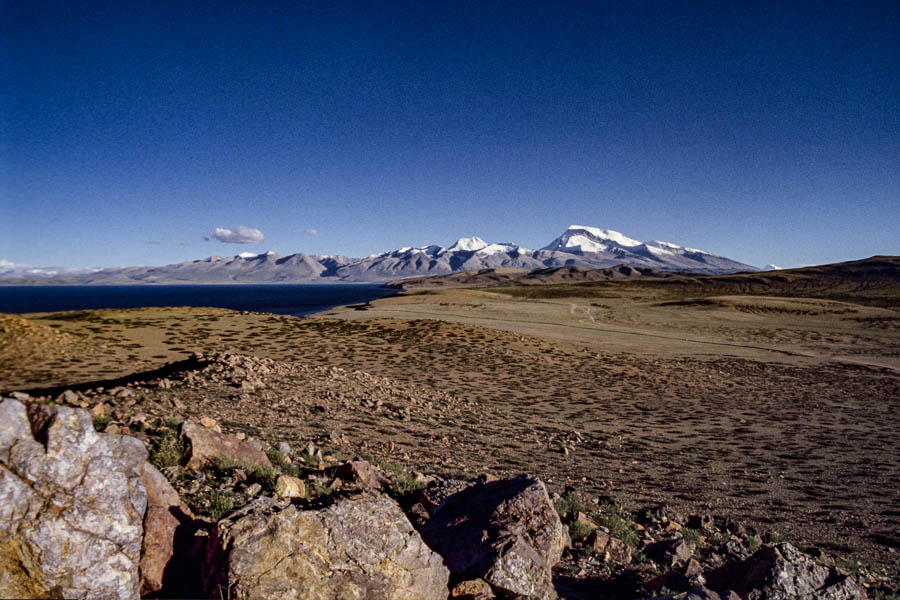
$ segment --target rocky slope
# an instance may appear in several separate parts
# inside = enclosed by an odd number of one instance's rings
[[[706,513],[683,515],[659,505],[630,513],[604,497],[588,497],[572,486],[553,494],[535,476],[458,478],[439,471],[420,471],[404,457],[359,455],[333,430],[288,441],[270,437],[276,430],[261,427],[259,439],[191,410],[189,389],[208,396],[223,385],[244,389],[278,386],[279,381],[298,377],[317,390],[294,420],[309,420],[320,411],[362,405],[394,415],[397,423],[425,414],[458,418],[473,407],[450,396],[356,372],[309,368],[230,353],[194,357],[150,379],[116,388],[100,388],[33,398],[21,393],[0,402],[0,562],[0,596],[159,597],[308,598],[741,598],[745,600],[888,598],[895,592],[861,565],[837,561],[816,549],[810,554],[738,522]],[[159,390],[155,400],[141,400],[149,390]]]

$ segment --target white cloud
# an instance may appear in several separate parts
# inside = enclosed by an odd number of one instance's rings
[[[295,232],[304,234],[309,235],[316,235],[318,234],[318,230],[313,228],[305,228],[303,229],[299,229],[295,230]]]
[[[224,243],[246,244],[257,243],[264,241],[263,233],[259,230],[241,226],[236,226],[229,228],[216,228],[212,234],[212,238]]]
[[[17,265],[14,263],[10,261],[4,259],[0,259],[0,269],[14,269]]]

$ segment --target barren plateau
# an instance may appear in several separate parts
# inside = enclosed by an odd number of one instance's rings
[[[705,512],[740,521],[758,530],[863,562],[897,585],[900,568],[900,283],[897,258],[882,257],[876,275],[848,276],[839,282],[798,270],[769,275],[650,279],[521,285],[504,280],[486,287],[437,289],[421,284],[398,295],[305,318],[201,308],[162,308],[0,315],[0,389],[53,397],[66,389],[93,396],[123,410],[159,416],[214,417],[229,431],[242,431],[268,441],[324,441],[433,472],[510,475],[533,472],[559,493],[568,485],[632,509],[662,502],[685,512]],[[188,375],[192,353],[226,352],[260,358],[233,378]],[[137,393],[126,402],[103,394],[130,382]]]

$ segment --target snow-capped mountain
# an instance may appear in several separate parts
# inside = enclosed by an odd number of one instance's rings
[[[340,256],[318,256],[299,253],[285,256],[272,252],[257,254],[246,252],[230,257],[212,256],[208,258],[159,267],[134,267],[107,269],[83,275],[62,275],[41,280],[58,283],[251,283],[302,282],[376,282],[428,275],[440,275],[469,270],[499,268],[538,269],[567,266],[605,268],[622,264],[668,271],[684,271],[708,274],[755,271],[755,267],[703,251],[660,241],[640,242],[615,231],[585,226],[573,225],[551,243],[538,250],[529,249],[513,243],[488,243],[477,237],[462,237],[447,248],[437,245],[406,247],[357,259]],[[13,278],[0,276],[5,283],[22,282],[23,277]]]
[[[623,263],[633,266],[653,267],[662,270],[677,271],[681,270],[703,273],[724,273],[745,270],[757,270],[754,267],[700,250],[662,241],[640,242],[615,231],[579,225],[572,225],[559,237],[542,249],[546,251],[563,252],[577,255],[585,259],[583,266],[605,267]]]

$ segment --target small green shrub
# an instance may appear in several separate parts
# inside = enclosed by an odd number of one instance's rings
[[[762,545],[762,541],[760,537],[756,535],[748,536],[746,541],[748,550],[752,553],[755,553]]]
[[[397,475],[396,475],[391,478],[392,486],[396,493],[402,496],[423,488],[424,484],[416,479],[414,475],[405,471]]]
[[[638,534],[630,522],[624,518],[617,515],[602,514],[597,517],[598,524],[607,528],[612,536],[620,539],[631,547],[636,547],[639,543],[640,539]]]
[[[281,473],[293,477],[298,477],[302,474],[300,468],[293,464],[289,464],[280,468]]]
[[[424,487],[424,483],[417,481],[414,475],[406,470],[400,463],[394,462],[382,463],[382,468],[390,474],[391,487],[393,492],[399,496],[403,496],[420,489]]]
[[[162,435],[152,441],[149,459],[152,464],[159,468],[163,468],[176,466],[181,464],[187,452],[187,448],[184,442],[176,432],[171,429],[164,429]]]
[[[644,552],[636,550],[632,552],[632,561],[636,564],[641,564],[650,562],[649,558]]]
[[[209,498],[210,502],[209,515],[212,520],[217,521],[219,520],[234,508],[234,501],[230,494],[227,493],[223,494],[216,492],[212,492]]]
[[[589,524],[579,521],[574,521],[569,526],[569,533],[572,540],[576,542],[584,539],[588,537],[594,529]]]
[[[111,416],[104,415],[102,416],[95,416],[93,419],[93,425],[94,429],[98,432],[103,432],[111,421],[112,420]]]
[[[258,483],[262,486],[263,492],[270,495],[275,492],[276,482],[278,473],[273,467],[267,466],[251,465],[247,467],[248,479],[253,482]]]
[[[308,488],[311,493],[311,497],[318,497],[328,495],[328,488],[322,482],[317,479],[314,479],[309,482]]]
[[[212,458],[211,464],[212,468],[219,473],[223,474],[228,472],[241,466],[233,457],[226,455],[217,455]]]
[[[859,574],[863,567],[863,565],[859,560],[839,558],[835,560],[835,565],[838,569],[855,576]]]
[[[267,450],[266,453],[267,456],[273,465],[280,468],[291,464],[290,460],[285,454],[273,447]]]
[[[561,518],[568,514],[573,515],[578,512],[592,513],[596,507],[585,501],[576,493],[570,492],[555,501],[554,506]]]
[[[703,543],[702,534],[698,529],[688,528],[683,528],[681,532],[684,542],[693,549],[698,549],[702,547]]]

